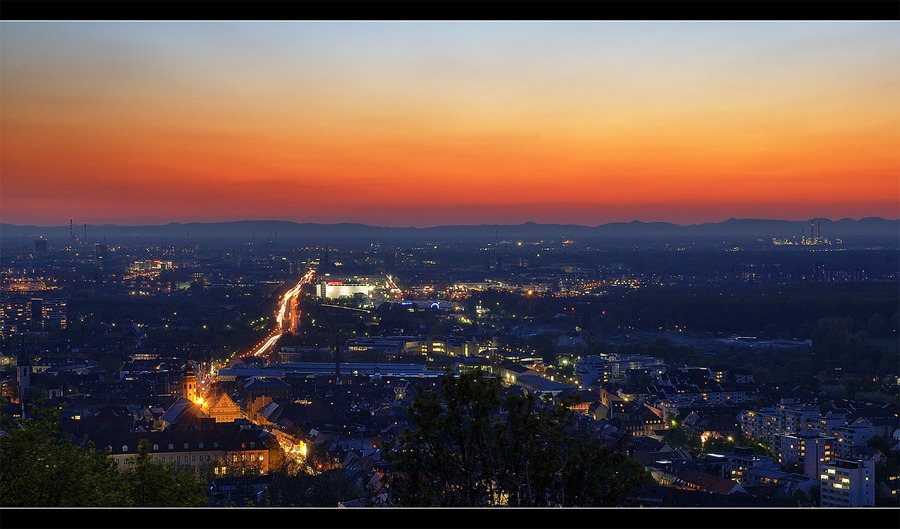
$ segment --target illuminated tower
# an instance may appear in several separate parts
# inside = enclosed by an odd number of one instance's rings
[[[182,378],[182,397],[183,397],[193,402],[196,402],[198,396],[197,391],[197,379],[195,371],[194,371],[191,358],[187,360]]]

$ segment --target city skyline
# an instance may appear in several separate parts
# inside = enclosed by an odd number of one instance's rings
[[[739,218],[802,220],[900,216],[900,27],[894,22],[654,22],[558,21],[316,22],[2,22],[0,36],[2,223],[59,226],[72,216],[80,223],[134,225],[255,220],[406,226],[548,223],[592,226],[636,220],[693,224]]]

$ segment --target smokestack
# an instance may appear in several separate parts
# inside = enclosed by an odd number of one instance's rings
[[[87,228],[87,224],[85,221],[83,226],[84,236],[84,241],[87,242],[86,232]]]
[[[74,239],[73,223],[73,219],[71,217],[70,219],[70,239]]]

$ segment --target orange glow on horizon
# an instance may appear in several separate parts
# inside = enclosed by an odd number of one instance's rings
[[[447,32],[448,49],[410,30],[410,41],[423,44],[418,56],[405,46],[369,51],[336,24],[304,27],[307,32],[336,32],[317,49],[307,49],[286,26],[268,26],[254,37],[271,48],[258,54],[209,37],[209,48],[163,46],[153,32],[165,30],[191,44],[190,25],[125,27],[148,32],[145,40],[103,24],[88,26],[96,35],[86,40],[78,23],[64,28],[73,45],[43,48],[38,26],[5,24],[0,121],[3,223],[61,225],[70,217],[122,224],[262,219],[333,223],[358,222],[383,226],[538,222],[596,224],[635,220],[692,223],[739,218],[900,217],[900,68],[891,62],[900,51],[874,38],[848,48],[851,35],[897,37],[895,27],[822,25],[822,49],[799,47],[787,24],[732,29],[773,32],[780,47],[776,52],[723,38],[715,24],[690,26],[685,34],[704,41],[677,54],[669,48],[687,44],[662,40],[681,26],[639,25],[649,39],[609,54],[607,40],[594,44],[586,26],[562,26],[563,34],[578,34],[585,44],[557,50],[544,42],[522,57],[500,46],[465,56],[466,41],[452,35],[453,24],[431,28]],[[466,26],[468,37],[502,41],[500,34]],[[103,41],[131,43],[133,49],[96,48]],[[798,35],[813,35],[818,26],[797,24]],[[615,42],[616,27],[598,26]],[[212,24],[199,28],[210,35],[223,28]],[[256,32],[256,24],[231,30]],[[363,24],[352,29],[376,32]]]

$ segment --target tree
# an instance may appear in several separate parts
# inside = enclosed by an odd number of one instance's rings
[[[699,437],[691,432],[690,429],[684,426],[682,417],[680,415],[673,417],[671,427],[666,429],[661,440],[672,448],[677,449],[684,448],[700,452],[702,448],[702,444]]]
[[[359,498],[363,495],[363,489],[355,482],[346,469],[342,468],[336,468],[314,476],[306,476],[310,482],[307,492],[307,501],[309,505],[316,507],[336,507],[339,502],[353,500]]]
[[[271,473],[271,479],[266,491],[266,505],[276,507],[336,507],[339,502],[353,500],[363,496],[363,489],[344,468],[333,468],[319,473],[296,473],[292,475],[282,471]]]
[[[0,434],[0,505],[22,507],[166,507],[206,506],[205,484],[191,468],[178,468],[153,462],[149,454],[149,443],[143,441],[133,466],[124,473],[120,473],[107,451],[98,449],[90,442],[80,447],[60,431],[57,410],[34,405],[28,408],[29,418],[15,421],[6,416],[2,417],[4,434]]]
[[[579,417],[565,404],[550,404],[530,395],[524,396],[509,392],[504,395],[498,379],[480,377],[477,373],[465,373],[458,378],[444,377],[439,393],[431,390],[418,392],[408,410],[411,425],[385,450],[385,460],[391,465],[387,473],[389,502],[395,505],[425,507],[467,507],[503,505],[527,507],[554,506],[620,506],[634,488],[653,482],[644,467],[616,447],[596,437],[578,421]]]
[[[92,444],[83,448],[77,445],[59,431],[57,410],[33,406],[29,410],[33,415],[15,422],[8,415],[2,418],[4,434],[0,435],[0,505],[20,507],[119,506],[124,501],[119,484],[119,477],[113,461],[102,451],[95,449]]]
[[[139,442],[137,456],[124,474],[124,486],[131,505],[143,507],[190,507],[205,506],[207,502],[205,483],[201,482],[193,468],[153,462],[150,452],[150,442],[143,438]]]

